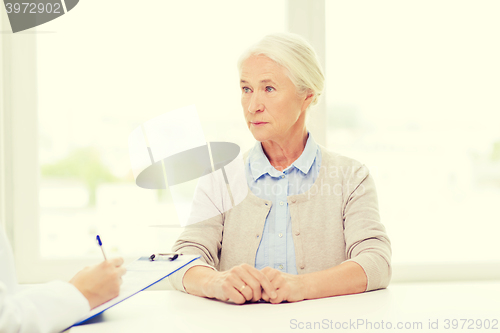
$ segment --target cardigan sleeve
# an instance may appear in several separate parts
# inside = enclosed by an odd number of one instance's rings
[[[364,270],[368,280],[366,291],[384,288],[387,287],[391,278],[391,245],[384,226],[380,220],[376,190],[373,178],[370,174],[366,166],[362,165],[348,180],[346,186],[349,190],[349,194],[344,205],[343,215],[344,223],[344,234],[346,245],[346,255],[347,261],[353,261],[359,264]]]
[[[199,259],[185,266],[173,274],[169,276],[169,280],[174,289],[186,292],[183,283],[183,279],[186,271],[195,266],[205,266],[214,269],[218,266],[222,240],[222,228],[221,218],[215,217],[206,221],[199,222],[195,225],[191,225],[186,228],[175,243],[172,251],[184,254],[202,255]]]
[[[224,190],[220,183],[220,175],[216,172],[203,177],[200,180],[196,189],[190,216],[187,225],[176,242],[174,244],[172,250],[177,253],[199,255],[202,257],[187,265],[168,277],[173,288],[186,292],[183,283],[183,278],[187,270],[195,266],[205,266],[214,269],[219,266],[219,260],[222,243],[223,226],[224,216],[224,201],[221,194]]]

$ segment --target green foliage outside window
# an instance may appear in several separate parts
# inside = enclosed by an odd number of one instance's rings
[[[76,179],[83,181],[89,192],[89,206],[95,206],[96,202],[96,192],[98,185],[104,183],[115,182],[118,180],[103,163],[101,159],[100,154],[96,148],[90,147],[74,149],[67,157],[52,164],[46,164],[41,167],[41,173],[43,177],[63,178]]]

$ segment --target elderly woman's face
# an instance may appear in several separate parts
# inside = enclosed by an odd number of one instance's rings
[[[241,71],[240,84],[242,92],[241,100],[247,125],[257,141],[277,140],[281,141],[303,130],[305,112],[312,99],[312,95],[306,93],[298,94],[295,86],[286,74],[286,70],[268,57],[261,55],[253,55],[243,62]]]

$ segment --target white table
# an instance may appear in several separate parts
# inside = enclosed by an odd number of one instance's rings
[[[391,284],[388,289],[354,295],[344,296],[275,305],[266,303],[235,305],[198,297],[175,291],[144,291],[119,304],[83,325],[71,328],[69,333],[102,332],[197,332],[259,332],[336,331],[377,332],[386,331],[451,332],[500,332],[500,281],[487,281],[483,282],[466,282],[403,284]],[[482,320],[483,324],[489,319],[490,329],[476,329],[476,320]],[[465,328],[461,329],[464,322],[459,319],[474,319],[474,329],[465,329],[470,326],[470,321],[465,322]],[[457,319],[458,329],[452,329],[453,319]],[[498,322],[496,330],[491,328],[494,319]],[[435,328],[438,324],[438,329],[429,329],[430,321]],[[447,318],[450,329],[445,329]],[[310,327],[317,329],[306,329],[309,322]],[[403,325],[401,329],[397,329],[398,324]],[[339,329],[339,325],[343,325],[345,329]],[[371,322],[371,329],[367,321]]]

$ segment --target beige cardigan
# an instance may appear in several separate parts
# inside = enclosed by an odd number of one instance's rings
[[[329,151],[320,145],[322,160],[318,177],[312,187],[305,193],[288,197],[298,274],[305,274],[323,270],[336,266],[347,260],[357,262],[364,270],[368,280],[367,291],[387,287],[391,277],[391,248],[389,239],[380,220],[375,184],[367,168],[355,160]],[[199,259],[168,277],[174,289],[185,291],[182,281],[185,272],[190,268],[197,265],[207,266],[223,271],[244,263],[254,266],[256,253],[261,239],[266,218],[271,208],[271,202],[257,197],[249,190],[243,201],[228,211],[225,196],[220,194],[218,198],[211,198],[205,193],[205,201],[215,206],[219,205],[218,214],[213,217],[187,227],[173,246],[173,250],[180,253],[202,255]],[[221,189],[222,176],[213,175],[210,186]],[[198,189],[198,196],[205,191]]]

